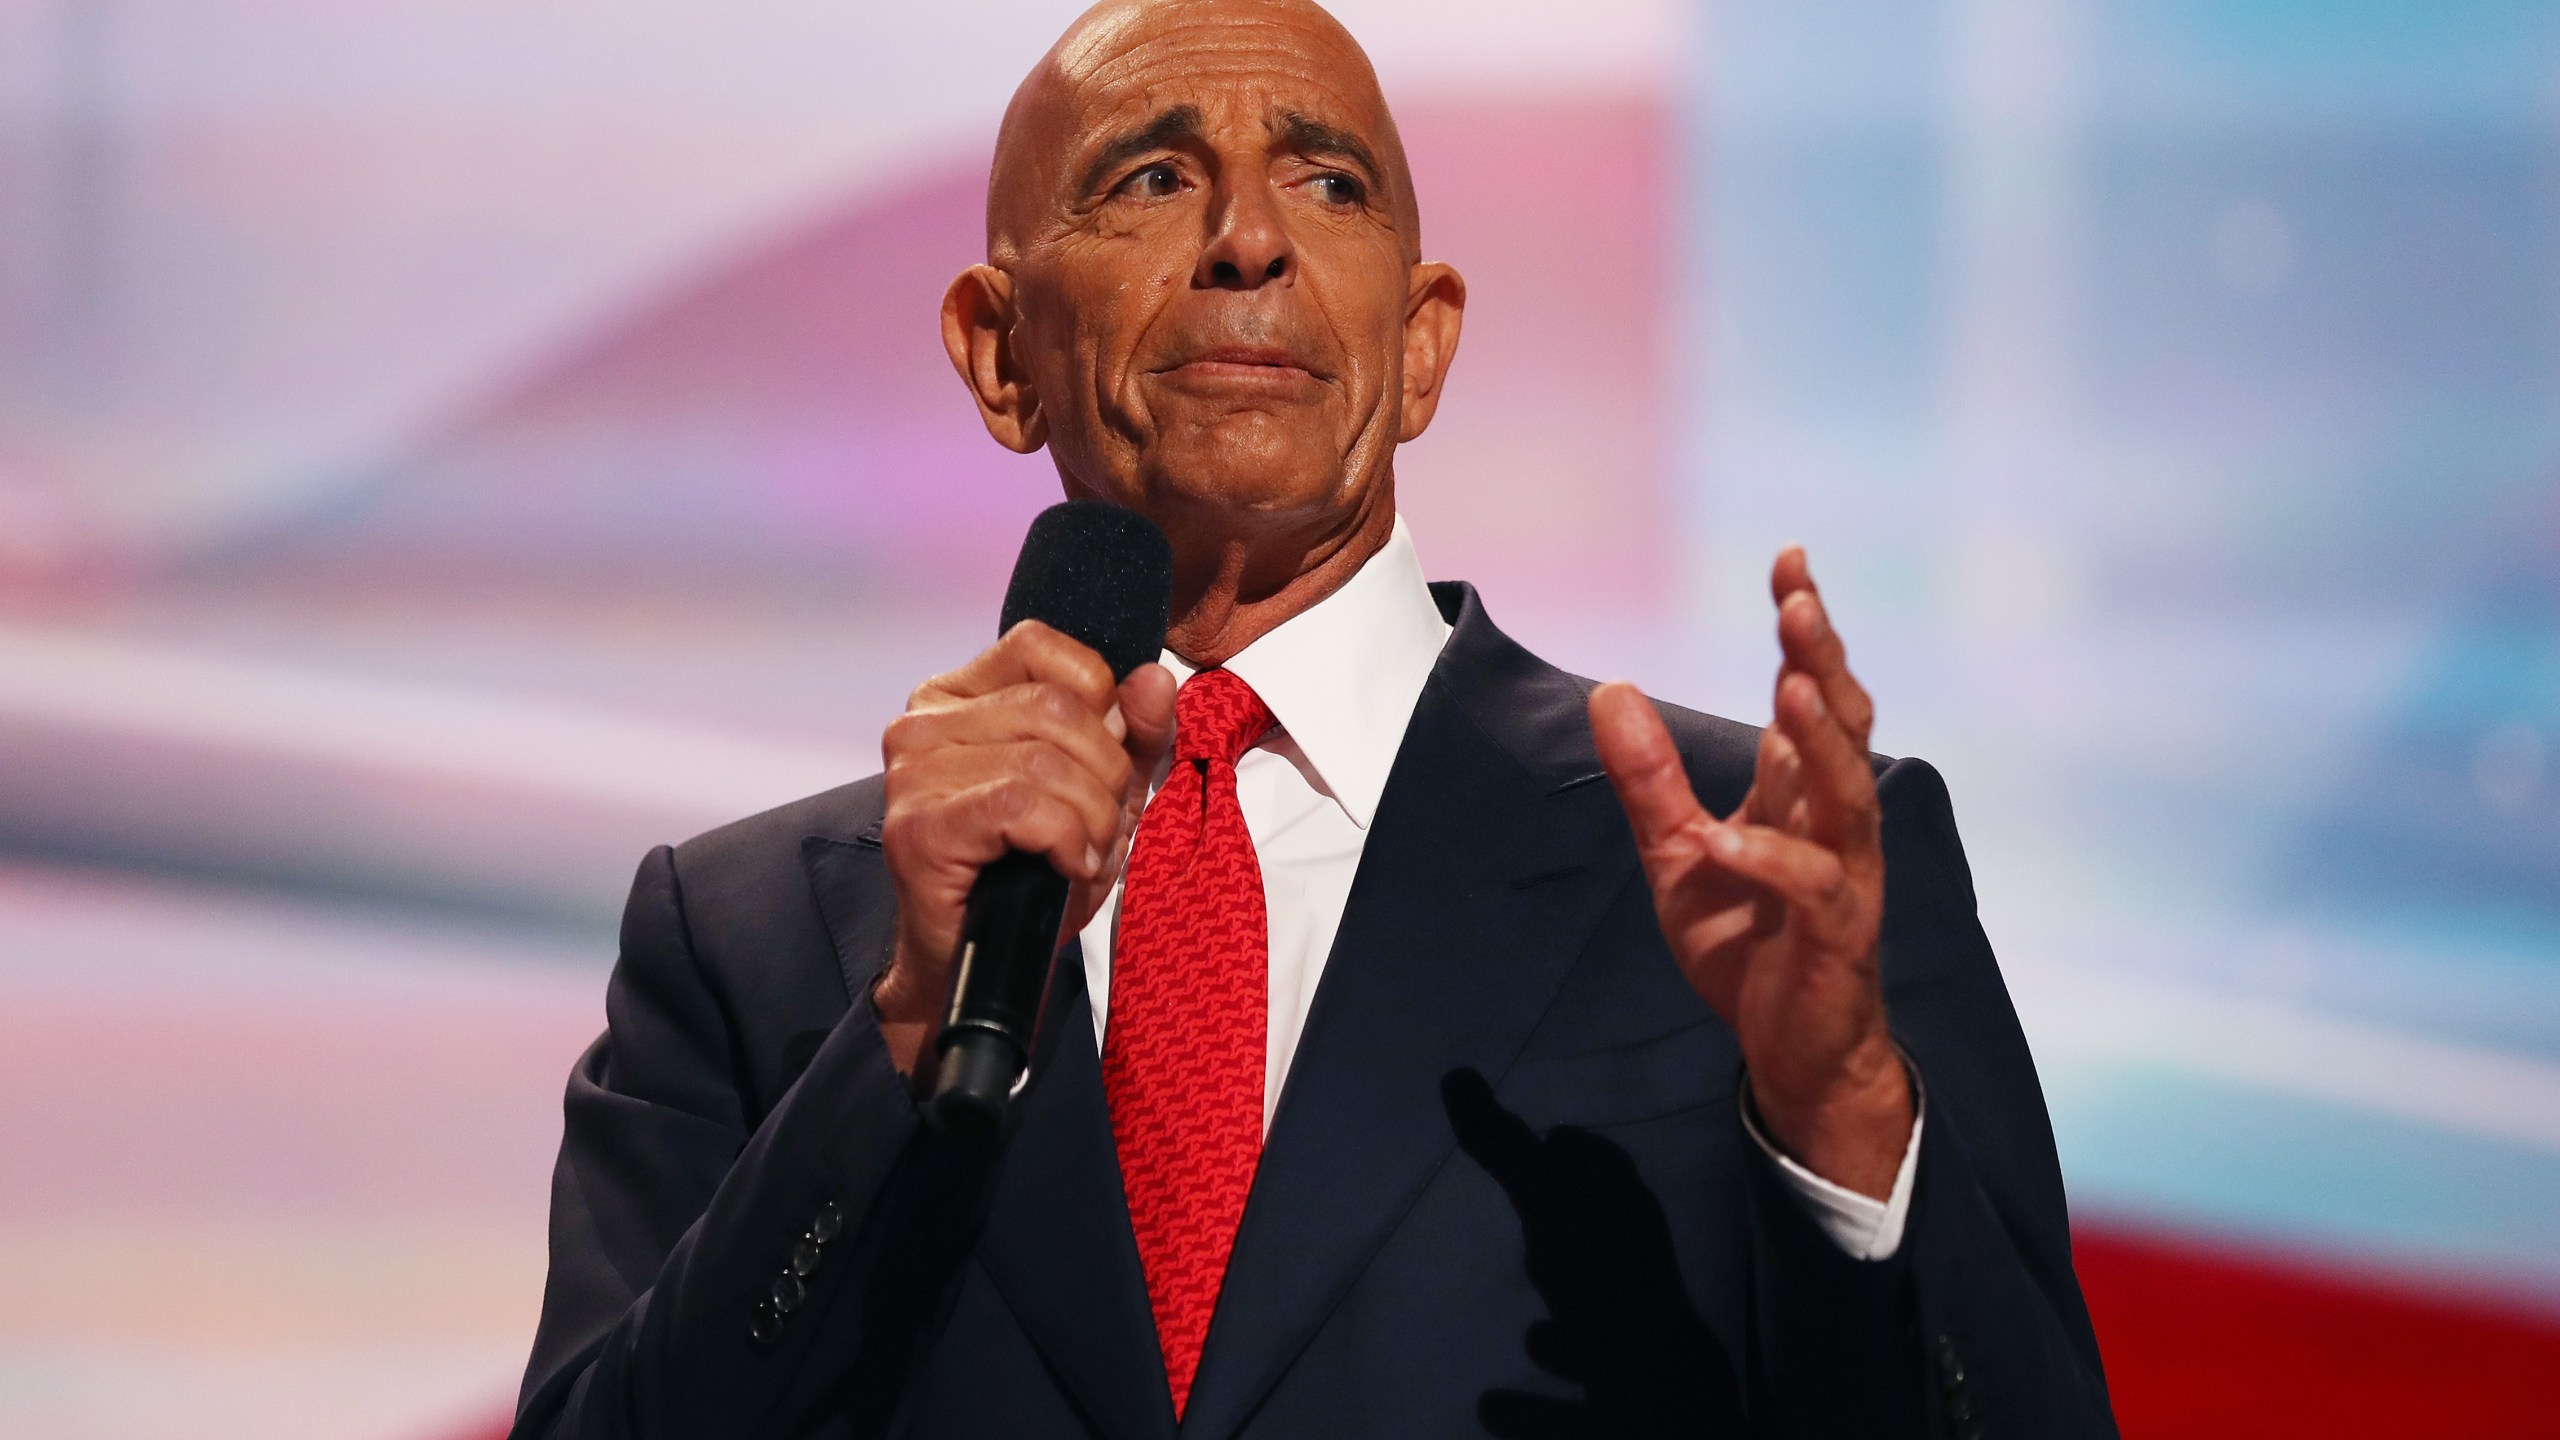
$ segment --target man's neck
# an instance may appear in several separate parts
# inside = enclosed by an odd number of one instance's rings
[[[1355,575],[1392,535],[1395,517],[1391,487],[1382,485],[1373,490],[1370,503],[1351,522],[1316,538],[1274,546],[1266,536],[1259,554],[1252,538],[1230,535],[1198,539],[1176,535],[1176,594],[1165,647],[1202,670],[1221,664],[1264,635],[1323,600]]]

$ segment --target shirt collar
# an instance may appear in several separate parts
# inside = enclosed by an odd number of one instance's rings
[[[1259,695],[1347,817],[1362,830],[1369,828],[1409,721],[1451,629],[1433,599],[1404,519],[1398,515],[1387,543],[1335,591],[1249,644],[1224,664]],[[1178,680],[1187,680],[1194,669],[1168,650],[1162,659]]]

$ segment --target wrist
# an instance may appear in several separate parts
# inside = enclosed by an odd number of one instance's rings
[[[1878,1200],[1889,1194],[1909,1141],[1917,1110],[1908,1069],[1890,1040],[1882,1038],[1858,1049],[1820,1083],[1798,1090],[1773,1090],[1752,1077],[1752,1107],[1770,1141],[1789,1157],[1826,1180]]]
[[[920,967],[913,962],[907,947],[901,943],[871,986],[874,1009],[884,1024],[930,1023],[938,1018],[939,1002],[927,993],[930,987],[919,981]]]
[[[894,1067],[920,1086],[931,1084],[931,1043],[940,1028],[942,998],[932,993],[936,988],[909,959],[903,944],[871,986],[872,1007]]]

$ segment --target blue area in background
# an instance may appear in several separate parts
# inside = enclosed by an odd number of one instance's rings
[[[1697,549],[1735,572],[1783,541],[1808,541],[1896,729],[1889,748],[1944,757],[1986,887],[1985,909],[2087,910],[2089,955],[2264,996],[2275,975],[2289,1004],[2513,1055],[2560,1061],[2560,5],[2071,0],[1910,4],[1723,0],[1705,8],[1692,139],[1693,321],[1710,362],[1687,461]],[[2488,1143],[2392,1118],[2063,1055],[2055,1112],[2076,1195],[2102,1208],[2478,1267],[2502,1256],[2560,1290],[2560,1151]],[[2110,909],[2200,937],[2193,952],[2127,953],[2099,932]],[[1749,596],[1740,579],[1699,591],[1708,620]],[[2013,952],[2011,969],[2088,956]]]

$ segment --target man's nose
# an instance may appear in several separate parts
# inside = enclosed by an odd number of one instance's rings
[[[1288,276],[1295,265],[1294,248],[1268,183],[1253,183],[1227,189],[1216,212],[1216,228],[1199,257],[1194,278],[1195,287],[1251,291]]]

